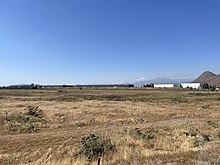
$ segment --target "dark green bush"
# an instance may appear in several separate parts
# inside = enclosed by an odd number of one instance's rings
[[[97,159],[97,158],[102,156],[110,152],[112,152],[116,150],[116,148],[115,146],[110,139],[105,137],[102,135],[93,134],[89,134],[81,139],[81,145],[80,149],[79,154],[83,154],[84,155],[89,159]]]

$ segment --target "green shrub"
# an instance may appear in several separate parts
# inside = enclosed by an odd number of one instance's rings
[[[80,149],[79,154],[83,154],[84,155],[89,159],[95,159],[102,156],[107,153],[115,151],[116,149],[115,145],[114,145],[110,139],[105,137],[102,135],[92,134],[90,134],[82,138],[81,142],[81,146]]]

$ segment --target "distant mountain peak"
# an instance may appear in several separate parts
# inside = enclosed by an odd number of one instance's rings
[[[204,75],[216,76],[216,74],[213,74],[215,73],[208,71],[206,71],[201,74]]]
[[[204,72],[197,78],[192,82],[197,82],[205,84],[209,84],[213,86],[220,86],[220,75],[217,75],[209,71],[206,71]]]

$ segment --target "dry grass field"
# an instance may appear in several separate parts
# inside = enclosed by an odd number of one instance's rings
[[[72,164],[81,165],[91,164],[112,165],[159,165],[163,164],[176,165],[182,164],[191,165],[220,165],[220,92],[194,91],[176,89],[72,89],[10,90],[2,89],[0,92],[0,164],[9,164],[13,165],[18,164],[24,165],[31,164],[42,165],[46,164],[50,165],[61,164],[68,165]]]

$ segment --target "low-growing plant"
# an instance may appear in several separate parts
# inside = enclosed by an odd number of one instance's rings
[[[80,149],[78,153],[81,154],[85,155],[89,160],[94,159],[96,159],[108,153],[116,151],[116,147],[109,138],[104,137],[103,135],[93,134],[89,134],[81,139],[81,145]]]
[[[211,141],[211,134],[209,133],[203,133],[199,135],[202,135],[198,137],[197,136],[194,140],[193,138],[194,142],[194,146],[197,147],[198,147],[205,144],[206,143]]]
[[[7,112],[7,114],[2,116],[2,118],[4,121],[5,122],[18,122],[23,123],[27,121],[27,118],[26,120],[25,115],[24,117],[21,113],[15,112],[16,113],[12,113],[8,114]]]
[[[12,131],[18,131],[20,128],[20,124],[14,123],[13,123],[9,125],[9,130]]]
[[[204,138],[200,137],[202,138],[198,138],[194,139],[194,143],[193,141],[194,147],[198,147],[205,144],[207,142]]]
[[[38,131],[39,129],[36,125],[30,122],[26,124],[26,127],[25,132],[30,133],[32,133]]]
[[[214,128],[219,128],[220,126],[220,122],[218,121],[207,121],[207,123],[208,125],[213,127]]]
[[[217,135],[219,138],[220,140],[220,129],[217,133]]]
[[[131,129],[129,132],[130,135],[138,139],[145,140],[151,140],[155,138],[156,136],[155,132],[149,130],[147,131],[143,131],[139,128],[134,128],[136,129]]]
[[[201,135],[204,139],[204,140],[208,142],[211,141],[211,134],[209,133],[204,133]]]

